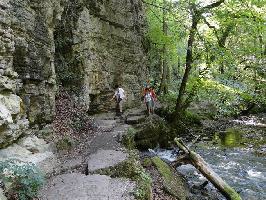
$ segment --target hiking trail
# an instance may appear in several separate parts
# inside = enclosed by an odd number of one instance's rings
[[[126,149],[121,143],[123,135],[125,135],[132,124],[137,124],[145,119],[144,109],[140,108],[127,110],[121,118],[114,117],[116,113],[106,113],[95,115],[93,116],[97,129],[95,136],[87,141],[83,150],[80,154],[71,158],[71,156],[62,162],[61,169],[57,171],[54,175],[50,177],[40,192],[39,199],[44,200],[107,200],[128,200],[135,199],[133,194],[136,187],[136,183],[126,178],[115,178],[105,175],[98,174],[97,171],[113,167],[126,160],[129,156]]]

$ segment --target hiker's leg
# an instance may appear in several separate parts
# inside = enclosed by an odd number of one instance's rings
[[[148,115],[150,115],[151,111],[151,107],[152,103],[150,100],[148,103]]]
[[[119,112],[122,113],[122,107],[123,101],[122,99],[119,103]]]
[[[147,113],[149,116],[149,102],[146,102],[146,107]]]
[[[151,113],[154,114],[154,100],[152,98],[151,103]]]
[[[116,102],[116,116],[119,116],[119,109],[120,111],[119,106],[119,102]]]

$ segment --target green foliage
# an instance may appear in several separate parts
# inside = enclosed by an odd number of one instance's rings
[[[266,6],[260,1],[236,1],[230,0],[214,9],[204,9],[202,14],[200,15],[192,51],[193,61],[182,104],[184,111],[193,102],[209,102],[216,107],[215,117],[236,115],[249,108],[253,103],[262,109],[266,104],[266,82],[265,59],[266,48],[265,44],[266,32],[265,20]],[[175,100],[173,97],[178,94],[179,89],[185,63],[187,37],[191,22],[191,12],[189,12],[192,5],[198,11],[211,2],[195,1],[180,1],[176,2],[168,1],[156,0],[154,1],[149,1],[147,12],[149,25],[149,31],[147,35],[151,43],[150,56],[151,74],[157,76],[161,76],[161,59],[165,56],[171,67],[169,76],[172,78],[169,88],[174,92],[169,95],[160,98],[162,102],[167,104],[162,109],[167,113],[172,113],[175,109]],[[163,18],[168,26],[168,34],[163,33],[162,26]],[[161,49],[165,45],[167,54],[163,55]]]
[[[162,107],[159,109],[157,109],[157,113],[161,116],[167,119],[168,119],[175,110],[176,98],[176,93],[172,92],[167,93],[169,94],[162,95],[158,97],[158,100],[162,103]]]
[[[243,110],[247,109],[250,102],[254,101],[256,98],[252,92],[247,90],[249,89],[243,85],[241,85],[237,82],[231,82],[231,81],[207,79],[201,79],[202,85],[198,92],[197,97],[198,101],[207,101],[216,106],[217,112],[215,113],[216,117],[225,116],[237,115]],[[259,97],[259,98],[263,104],[263,98]]]
[[[124,177],[134,181],[137,183],[137,187],[135,192],[134,194],[136,199],[139,200],[147,200],[151,199],[151,187],[152,181],[150,176],[145,171],[145,170],[140,163],[138,155],[135,152],[131,151],[128,159],[114,167],[110,167],[106,169],[102,169],[96,172],[96,173],[109,175],[109,176],[114,177]]]
[[[193,112],[187,110],[186,112],[185,110],[185,121],[190,124],[196,124],[201,125],[201,118],[197,113],[193,113]]]
[[[188,13],[186,10],[175,12],[175,8],[167,1],[165,3],[161,0],[154,1],[149,0],[145,1],[148,5],[146,11],[149,28],[146,36],[148,40],[150,45],[149,50],[149,56],[150,72],[157,81],[160,77],[161,60],[166,59],[171,71],[179,66],[177,66],[178,59],[184,60],[186,51],[185,48],[185,38],[187,33],[183,25],[184,24],[176,23],[177,19],[181,21],[187,17]],[[167,25],[167,33],[164,33],[163,28],[163,20]],[[162,51],[164,47],[167,49],[165,53]],[[152,6],[152,4],[155,5],[157,6]]]
[[[151,186],[152,182],[151,177],[147,174],[143,168],[144,167],[139,167],[141,168],[137,168],[138,176],[136,179],[139,185],[137,191],[135,193],[136,199],[141,200],[147,200],[151,199]]]
[[[70,138],[66,137],[63,137],[65,138],[59,140],[59,141],[56,142],[56,148],[59,150],[68,150],[72,148],[74,144],[74,143]]]
[[[123,135],[122,139],[122,143],[126,148],[130,150],[135,149],[135,143],[134,138],[136,134],[136,130],[133,128],[129,128],[127,134]]]
[[[32,164],[26,163],[17,160],[13,160],[9,159],[11,160],[1,161],[0,164],[0,179],[2,179],[6,187],[8,195],[8,197],[12,199],[12,198],[17,197],[21,200],[27,200],[35,198],[37,195],[37,193],[40,188],[44,183],[44,176],[36,166]]]

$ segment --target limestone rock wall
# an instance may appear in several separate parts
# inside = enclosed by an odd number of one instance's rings
[[[55,100],[57,89],[62,86],[72,92],[74,97],[78,98],[90,111],[107,111],[115,106],[111,99],[114,85],[118,83],[124,87],[128,95],[127,106],[132,106],[140,102],[139,97],[140,89],[147,73],[145,49],[144,45],[145,23],[141,0],[0,0],[0,148],[8,145],[33,128],[40,129],[47,124],[51,123],[55,114]]]
[[[60,14],[60,4],[55,0],[42,1],[32,0],[0,0],[0,148],[8,145],[29,131],[27,126],[36,124],[40,126],[51,122],[54,114],[55,87],[54,52],[53,27],[54,21]]]
[[[121,84],[126,91],[128,98],[126,103],[129,107],[141,102],[139,97],[141,86],[147,73],[146,66],[146,56],[144,44],[145,24],[144,13],[141,0],[104,0],[100,1],[94,0],[76,0],[66,3],[61,22],[56,31],[56,46],[57,70],[63,84],[67,86],[77,86],[76,82],[81,83],[80,88],[83,100],[88,107],[90,111],[107,111],[114,107],[114,103],[110,100],[113,94],[113,89],[116,84]],[[79,90],[76,87],[71,90]]]

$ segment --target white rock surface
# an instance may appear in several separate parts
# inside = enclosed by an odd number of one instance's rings
[[[90,156],[87,163],[88,163],[88,171],[91,172],[96,171],[94,170],[102,169],[117,165],[128,158],[128,154],[121,151],[109,150],[99,150],[94,154],[90,155]]]
[[[52,146],[51,144],[47,144],[43,139],[39,139],[35,136],[33,137],[28,137],[23,139],[18,142],[18,144],[14,144],[4,149],[0,149],[0,161],[6,160],[9,159],[17,159],[26,162],[32,163],[39,167],[45,174],[50,173],[58,166],[58,162],[56,158],[56,157],[52,151]]]
[[[70,174],[64,174],[53,178],[46,187],[41,190],[39,199],[42,200],[134,200],[133,192],[135,188],[135,183],[131,181],[124,179],[112,178],[108,176],[102,175],[91,175],[87,176],[83,174],[75,173]]]
[[[6,106],[0,103],[0,126],[4,124],[11,123],[13,123],[12,117],[10,112],[9,111]]]
[[[10,114],[18,114],[20,111],[20,104],[21,100],[20,97],[14,94],[6,95],[1,95],[0,93],[0,105],[4,105],[7,109],[8,111],[9,109]]]
[[[7,200],[6,195],[5,197],[4,192],[2,188],[0,188],[0,200]]]
[[[47,152],[47,151],[52,152],[53,150],[52,144],[48,144],[44,139],[41,139],[36,136],[28,136],[30,137],[26,137],[20,140],[18,143],[21,147],[23,147],[32,152],[38,152],[42,153]]]

